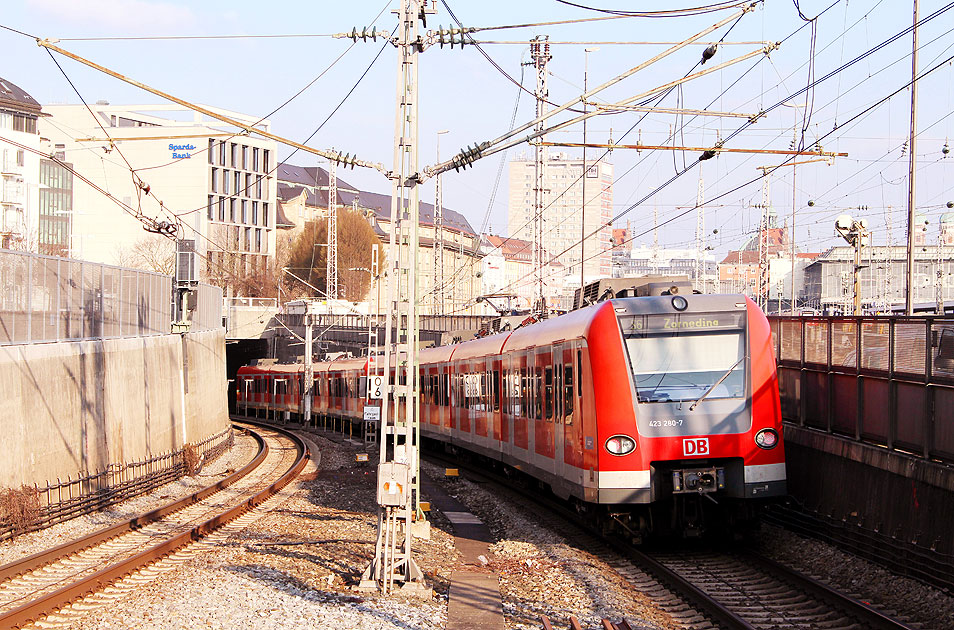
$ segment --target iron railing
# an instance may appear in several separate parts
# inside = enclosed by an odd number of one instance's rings
[[[783,417],[791,422],[927,459],[954,463],[954,318],[930,317],[776,317],[769,317],[777,362]]]
[[[149,492],[188,473],[184,449],[161,454],[139,461],[120,464],[110,464],[103,470],[91,473],[81,472],[74,478],[46,482],[45,486],[34,485],[35,494],[39,502],[39,517],[24,528],[14,524],[0,522],[0,541],[28,531],[35,531],[89,513]],[[213,460],[234,444],[234,436],[231,427],[188,447],[205,462]]]

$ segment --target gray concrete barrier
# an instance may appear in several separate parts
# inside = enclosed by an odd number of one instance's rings
[[[224,328],[210,331],[175,335],[7,346],[0,347],[0,450],[0,486],[16,487],[99,470],[110,464],[140,460],[154,454],[172,451],[222,431],[228,425]]]

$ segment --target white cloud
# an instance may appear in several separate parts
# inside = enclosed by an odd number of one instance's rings
[[[191,9],[166,2],[143,0],[29,0],[30,8],[65,22],[83,26],[100,25],[104,32],[119,34],[128,32],[174,34],[195,25],[196,18]]]

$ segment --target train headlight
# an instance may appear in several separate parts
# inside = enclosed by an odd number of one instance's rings
[[[755,442],[760,448],[768,450],[773,448],[778,444],[779,440],[778,433],[772,429],[762,429],[755,435]]]
[[[605,445],[606,450],[611,454],[619,456],[626,455],[632,452],[636,449],[636,443],[634,439],[625,435],[618,435],[610,437],[606,440]]]
[[[672,298],[671,303],[674,309],[680,312],[686,310],[688,306],[688,302],[686,298],[680,295],[677,295]]]

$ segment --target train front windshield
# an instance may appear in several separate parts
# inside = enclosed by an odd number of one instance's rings
[[[621,322],[632,371],[635,379],[638,401],[643,403],[660,402],[695,401],[712,388],[705,399],[742,398],[745,391],[745,347],[744,320],[734,314],[694,315],[680,314],[676,315],[642,315]]]

